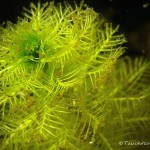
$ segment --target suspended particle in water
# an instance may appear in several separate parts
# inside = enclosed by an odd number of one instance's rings
[[[145,3],[141,6],[144,8],[147,8],[149,5],[149,3]]]

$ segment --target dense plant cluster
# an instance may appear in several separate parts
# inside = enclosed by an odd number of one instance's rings
[[[125,48],[121,46],[125,41],[124,36],[117,33],[118,27],[114,28],[111,24],[105,22],[101,16],[82,2],[78,6],[76,3],[74,7],[67,3],[57,5],[52,2],[43,4],[38,3],[37,6],[31,3],[31,10],[25,9],[24,14],[24,18],[19,18],[16,24],[8,22],[6,27],[0,27],[0,146],[2,150],[81,150],[90,149],[88,150],[122,149],[118,142],[127,140],[129,141],[138,140],[140,134],[140,140],[150,139],[144,135],[149,132],[150,118],[150,112],[148,108],[150,92],[149,81],[150,70],[148,61],[142,58],[131,59],[127,57],[117,60],[123,53]]]

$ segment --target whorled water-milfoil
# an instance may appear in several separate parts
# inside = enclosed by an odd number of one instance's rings
[[[116,65],[117,58],[122,55],[125,49],[122,45],[125,41],[124,36],[117,33],[118,27],[114,28],[111,24],[105,22],[101,16],[82,2],[73,6],[67,3],[61,4],[56,4],[53,2],[44,4],[38,3],[37,5],[31,4],[31,9],[24,9],[24,17],[18,19],[16,24],[8,22],[5,27],[1,25],[0,32],[0,146],[1,150],[94,150],[119,149],[124,148],[117,143],[120,141],[128,141],[137,139],[139,137],[138,133],[145,138],[144,133],[147,133],[150,120],[150,112],[147,108],[148,104],[150,89],[148,85],[149,69],[149,62],[141,58],[136,58],[132,61],[130,58],[120,59]]]

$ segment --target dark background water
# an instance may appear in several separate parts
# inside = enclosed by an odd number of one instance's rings
[[[143,55],[150,58],[150,0],[84,0],[84,2],[94,9],[96,11],[102,14],[105,18],[107,20],[111,22],[115,25],[120,25],[120,32],[124,34],[125,34],[128,43],[126,44],[127,50],[126,54],[132,56],[139,56]],[[17,16],[21,16],[22,8],[25,7],[29,7],[30,2],[35,2],[36,4],[39,0],[1,0],[0,3],[0,24],[1,24],[5,21],[9,20],[15,23],[17,20]],[[65,0],[54,0],[57,2],[62,2]],[[72,0],[66,0],[72,3],[74,1]],[[80,0],[74,0],[79,4]],[[40,0],[43,2],[49,1],[47,0]]]

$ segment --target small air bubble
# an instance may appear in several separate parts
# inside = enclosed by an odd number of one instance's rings
[[[89,144],[93,144],[92,140],[91,142],[90,140]]]

